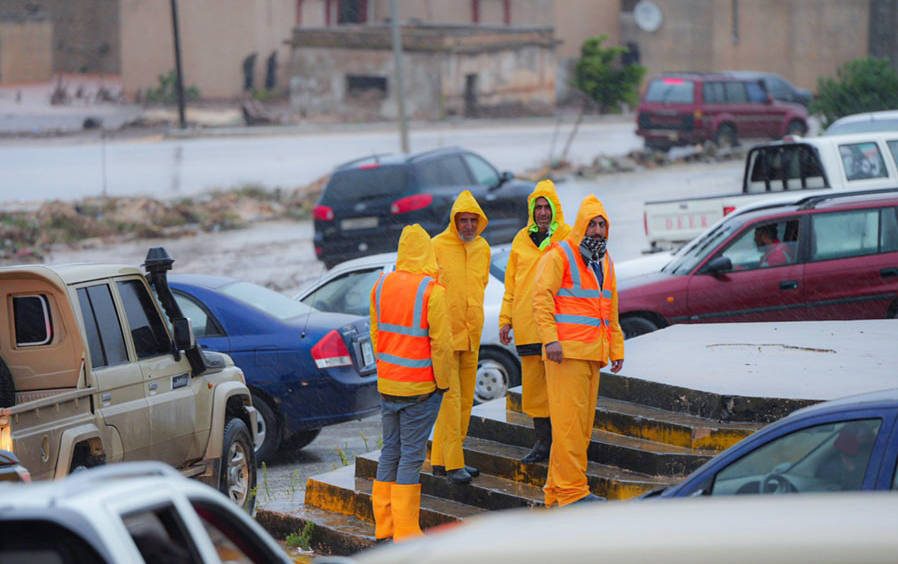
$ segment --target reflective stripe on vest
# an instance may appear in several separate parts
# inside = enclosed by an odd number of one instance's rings
[[[602,301],[612,299],[612,292],[608,290],[583,288],[578,263],[568,241],[562,241],[558,244],[564,252],[567,261],[572,283],[572,287],[563,287],[558,290],[557,296],[594,300],[598,300],[598,309],[601,313],[610,308],[603,307]],[[557,323],[571,324],[592,327],[600,327],[610,328],[610,319],[563,313],[556,313],[554,317]],[[610,261],[606,259],[603,264],[608,265]]]
[[[424,276],[418,286],[413,308],[413,314],[410,326],[386,323],[382,322],[381,296],[384,281],[386,277],[382,275],[377,281],[375,291],[375,305],[377,317],[377,327],[379,332],[391,333],[414,337],[429,337],[429,328],[422,327],[423,321],[424,297],[429,284],[434,280],[430,277]],[[429,358],[424,359],[408,358],[388,353],[377,353],[377,360],[407,368],[430,368],[433,361]]]

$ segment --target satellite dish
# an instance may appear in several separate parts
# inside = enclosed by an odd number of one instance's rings
[[[659,7],[653,2],[649,0],[640,0],[634,8],[634,18],[637,25],[641,30],[648,32],[653,32],[660,28],[663,21],[663,16]]]

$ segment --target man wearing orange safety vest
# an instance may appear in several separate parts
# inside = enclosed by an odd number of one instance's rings
[[[465,190],[459,194],[450,211],[450,222],[446,230],[432,239],[439,267],[439,282],[446,288],[447,310],[451,325],[453,357],[453,368],[450,378],[449,391],[445,394],[434,430],[431,457],[434,475],[446,475],[452,483],[467,484],[480,473],[476,468],[465,465],[462,445],[467,433],[473,401],[480,341],[484,319],[484,293],[489,278],[490,246],[480,235],[487,226],[488,219],[469,190]]]
[[[381,394],[383,445],[372,490],[372,503],[375,520],[375,537],[379,540],[393,539],[397,541],[422,534],[419,524],[421,489],[419,474],[426,455],[426,443],[438,413],[443,394],[448,389],[452,358],[452,347],[444,287],[436,282],[437,266],[430,238],[423,228],[416,224],[404,228],[399,240],[396,270],[379,278],[372,290],[370,298],[371,337],[377,359],[378,390]]]
[[[533,298],[534,317],[544,349],[549,410],[552,428],[552,442],[547,479],[544,489],[546,506],[564,506],[574,502],[602,500],[590,492],[586,476],[588,448],[592,431],[599,386],[599,369],[610,362],[612,372],[619,372],[623,365],[624,341],[618,318],[618,298],[613,264],[605,246],[610,232],[610,221],[603,205],[593,194],[582,201],[572,232],[566,239],[555,245],[539,261]]]
[[[533,419],[535,443],[531,451],[520,460],[525,463],[535,463],[548,459],[551,443],[551,429],[548,400],[546,392],[545,367],[542,357],[542,346],[533,318],[532,298],[538,262],[553,244],[563,240],[569,235],[571,228],[565,223],[561,205],[552,180],[544,180],[539,182],[528,198],[529,223],[514,237],[505,273],[505,290],[499,318],[500,338],[503,344],[510,344],[512,330],[517,352],[521,361],[523,411]]]

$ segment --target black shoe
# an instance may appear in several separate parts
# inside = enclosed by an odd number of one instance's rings
[[[529,464],[548,460],[550,454],[551,442],[551,423],[549,418],[533,418],[533,425],[536,441],[531,451],[521,459],[521,462]]]
[[[521,462],[528,464],[536,463],[548,460],[550,452],[550,447],[539,439],[535,444],[530,452],[521,459]]]
[[[432,474],[435,476],[445,476],[446,474],[445,466],[434,465],[433,467],[432,465]]]
[[[375,539],[375,544],[379,546],[384,545],[393,544],[393,540],[390,536],[386,538],[379,539]]]
[[[591,493],[586,496],[572,503],[571,505],[583,503],[600,502],[605,502],[608,500],[605,498]]]
[[[449,471],[448,470],[447,476],[450,481],[455,484],[464,485],[468,484],[472,481],[472,477],[464,468],[461,468]]]
[[[464,468],[471,477],[476,477],[480,475],[480,472],[478,468],[470,466],[465,465]]]

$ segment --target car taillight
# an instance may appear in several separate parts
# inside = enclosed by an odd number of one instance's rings
[[[696,109],[693,113],[693,118],[696,122],[700,122],[702,120],[702,116],[703,116],[702,112],[700,109]]]
[[[344,343],[342,335],[336,330],[333,330],[328,333],[317,343],[311,349],[311,355],[315,362],[317,368],[327,368],[351,365],[352,362],[349,351]]]
[[[334,218],[334,213],[332,209],[328,206],[320,205],[316,205],[313,209],[313,215],[314,219],[322,221],[332,221]]]
[[[429,194],[417,194],[398,199],[391,204],[391,214],[400,214],[422,209],[430,206],[433,200],[433,196]]]
[[[729,214],[735,210],[735,206],[724,206],[723,209],[723,215],[725,216]]]

